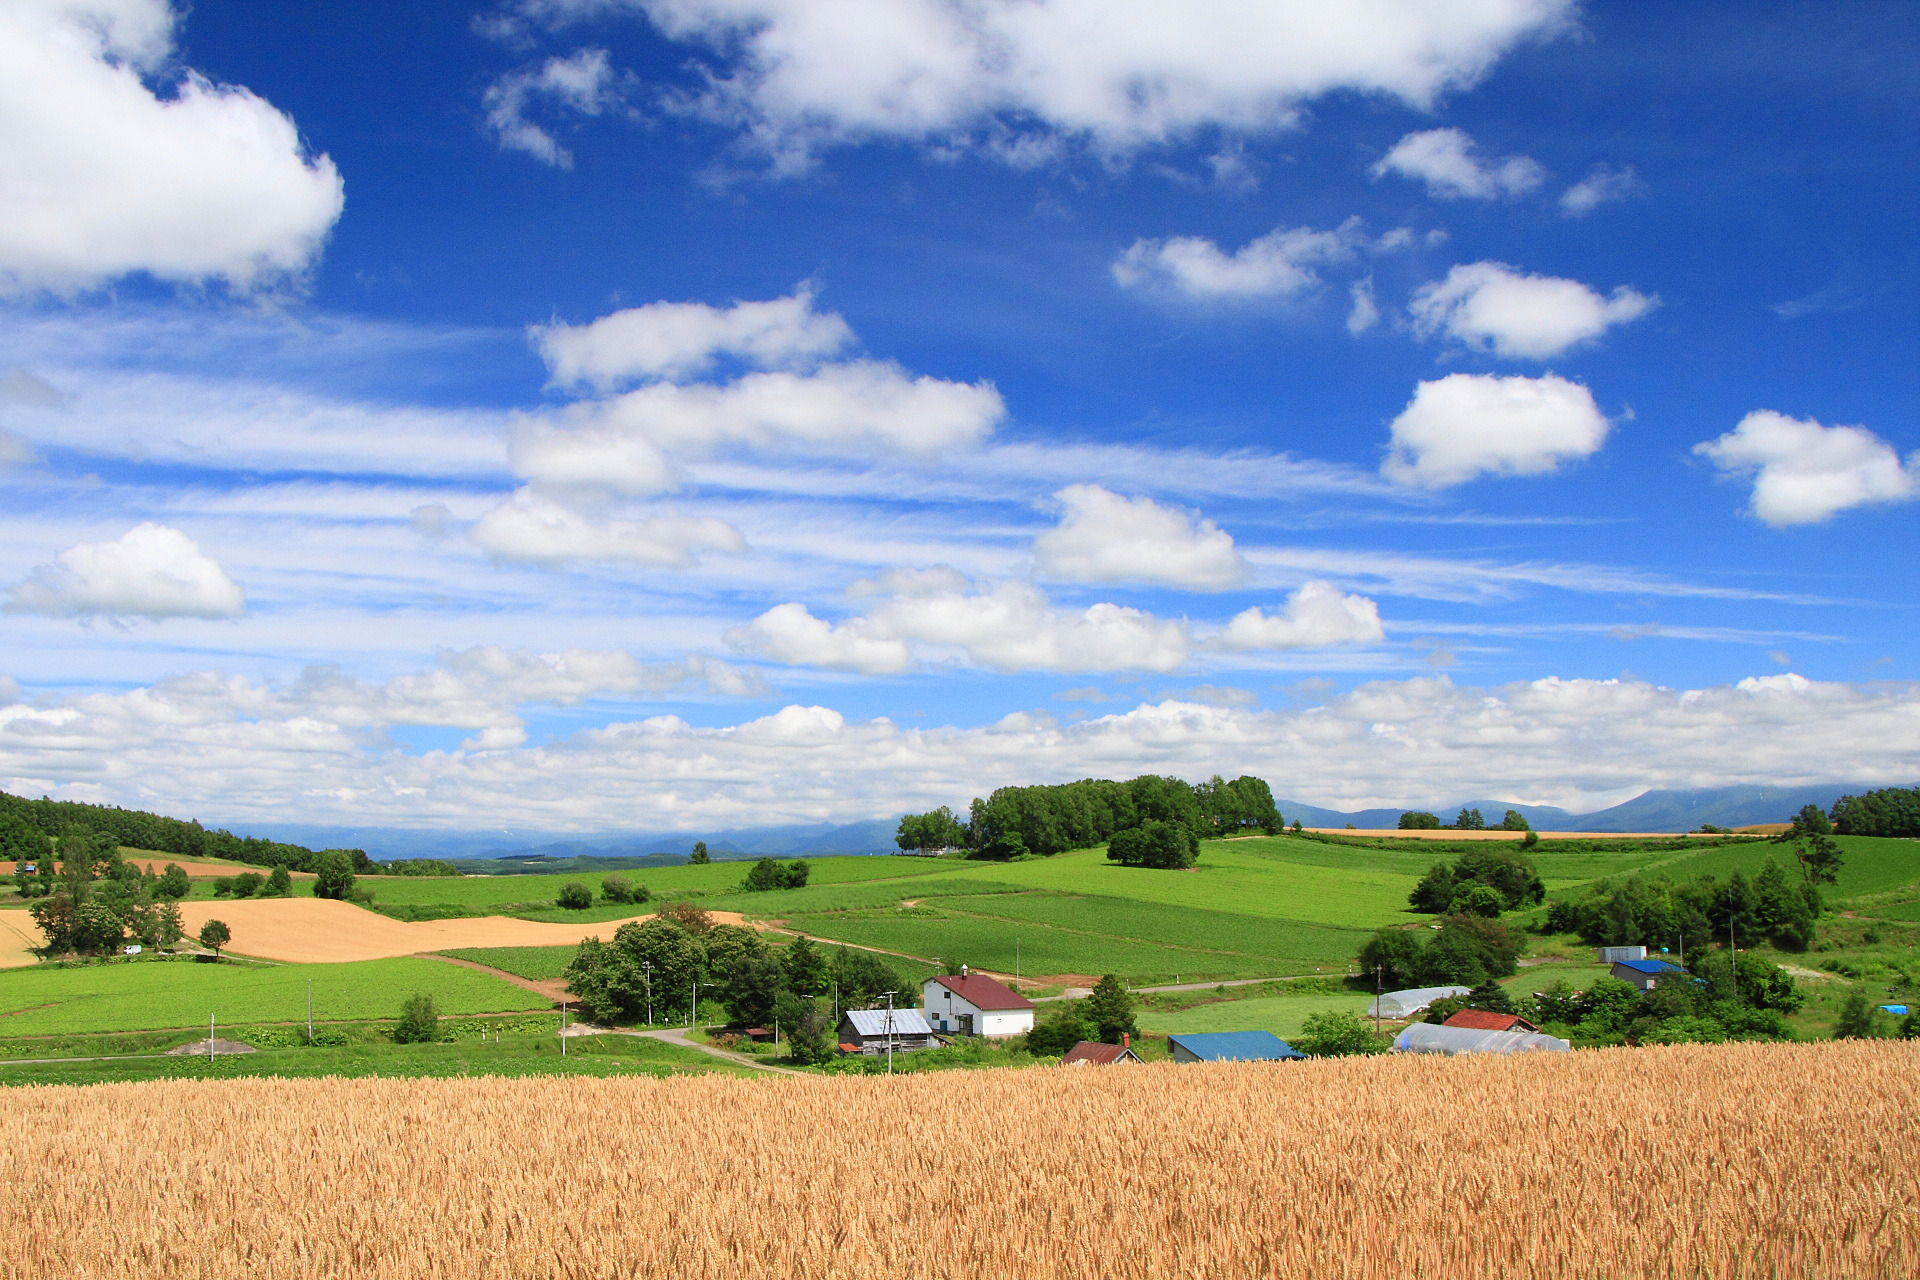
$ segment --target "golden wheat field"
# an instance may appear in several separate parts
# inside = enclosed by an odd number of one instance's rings
[[[1920,1275],[1920,1051],[1899,1042],[1700,1046],[1496,1059],[1428,1058],[930,1074],[910,1077],[168,1082],[9,1091],[0,1119],[0,1271],[7,1277],[1133,1277],[1884,1277]]]

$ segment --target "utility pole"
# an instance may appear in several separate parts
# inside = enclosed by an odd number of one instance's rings
[[[561,1056],[565,1057],[567,1053],[566,1033],[567,1011],[567,1003],[563,998],[562,1005],[562,1016],[560,1026],[560,1048]]]
[[[692,986],[688,1028],[689,1032],[695,1028],[697,1017],[698,994],[699,984],[697,977],[691,980]]]
[[[647,1020],[650,1028],[653,1024],[653,1018],[651,984],[651,977],[652,961],[642,961],[645,972],[647,992]]]
[[[893,1016],[893,1002],[896,992],[891,990],[884,993],[887,997],[888,1007],[886,1026],[887,1042],[887,1072],[890,1076],[893,1072],[894,1031]]]
[[[1380,1026],[1381,1008],[1380,997],[1382,993],[1382,980],[1383,966],[1376,964],[1376,1000],[1374,1004],[1374,1014],[1376,1025],[1376,1039],[1380,1033]]]

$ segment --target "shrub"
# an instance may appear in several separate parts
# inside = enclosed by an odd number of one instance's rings
[[[635,888],[625,877],[617,874],[610,874],[602,879],[602,896],[608,903],[627,904],[636,901]]]
[[[560,889],[556,904],[563,908],[578,910],[592,906],[593,896],[591,890],[584,884],[577,882],[569,882]]]
[[[784,865],[769,856],[758,860],[750,870],[740,886],[742,891],[754,892],[805,887],[810,875],[810,867],[804,860],[796,859]]]
[[[235,898],[248,898],[254,896],[266,882],[265,877],[252,871],[233,876],[231,883],[231,892]]]
[[[405,1002],[400,1018],[393,1031],[394,1042],[402,1044],[429,1043],[438,1038],[439,1018],[434,998],[428,993],[416,993]]]
[[[1360,1015],[1344,1011],[1331,1011],[1308,1016],[1303,1025],[1303,1029],[1294,1046],[1304,1052],[1317,1056],[1352,1056],[1387,1052],[1390,1047]]]
[[[353,857],[348,852],[341,850],[325,850],[315,855],[312,866],[316,876],[313,892],[315,897],[340,900],[347,897],[355,882]]]
[[[285,866],[276,866],[267,878],[265,886],[260,890],[261,896],[281,898],[292,896],[292,886],[290,874]]]
[[[182,867],[175,863],[168,863],[158,881],[155,892],[156,896],[176,900],[184,898],[190,890],[190,880]]]

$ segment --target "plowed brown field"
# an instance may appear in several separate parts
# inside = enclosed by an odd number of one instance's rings
[[[36,963],[37,957],[28,949],[44,944],[44,938],[25,909],[0,911],[0,968],[19,967]]]
[[[241,955],[299,963],[327,963],[385,958],[453,948],[576,945],[587,936],[609,938],[625,919],[592,923],[542,923],[497,916],[410,923],[396,920],[345,902],[312,898],[183,901],[182,918],[190,937],[209,919],[221,919],[231,928],[229,949]]]
[[[0,1122],[0,1276],[15,1277],[407,1277],[927,1278],[1387,1278],[1906,1277],[1920,1272],[1920,1048],[1895,1041],[1832,1044],[1691,1046],[1452,1060],[1431,1057],[820,1078],[238,1080],[9,1089]]]

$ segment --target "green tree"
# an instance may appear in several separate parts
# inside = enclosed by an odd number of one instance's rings
[[[903,850],[921,851],[958,847],[964,843],[966,835],[964,826],[949,807],[943,806],[931,812],[905,815],[901,818],[895,838],[896,845]]]
[[[693,845],[689,860],[691,865],[707,865],[712,861],[705,841],[696,841]]]
[[[185,935],[181,910],[177,902],[166,900],[155,904],[153,915],[153,935],[155,946],[171,950]]]
[[[122,917],[104,901],[95,898],[79,904],[74,911],[69,939],[71,950],[87,954],[99,954],[116,950],[124,943],[126,932]]]
[[[873,952],[851,948],[836,948],[833,953],[830,971],[841,1009],[878,1007],[885,1004],[885,992],[894,991],[896,1004],[909,1005],[917,1003],[917,994],[899,972],[881,956]]]
[[[608,903],[629,904],[636,901],[635,886],[620,874],[609,874],[602,879],[602,896]]]
[[[217,960],[222,948],[231,942],[231,931],[225,923],[216,919],[208,919],[199,931],[198,940],[201,945],[213,951]]]
[[[1463,807],[1452,825],[1457,829],[1464,830],[1480,830],[1485,829],[1486,824],[1483,816],[1477,808],[1471,809]]]
[[[1845,998],[1834,1027],[1833,1038],[1837,1040],[1874,1038],[1873,1012],[1874,1006],[1863,988],[1855,987]]]
[[[1423,830],[1438,829],[1441,825],[1439,817],[1432,813],[1424,811],[1408,811],[1402,813],[1398,820],[1398,828],[1404,830]]]
[[[777,1001],[775,1013],[781,1032],[786,1038],[788,1059],[803,1064],[818,1064],[831,1059],[834,1049],[830,1034],[833,1028],[828,1014],[817,1001],[793,992],[783,992]]]
[[[1294,1041],[1294,1047],[1315,1056],[1351,1056],[1383,1053],[1389,1051],[1390,1045],[1383,1037],[1376,1035],[1372,1027],[1358,1015],[1348,1011],[1330,1011],[1309,1015],[1304,1021],[1301,1034]]]
[[[825,957],[811,939],[800,935],[789,945],[782,960],[782,967],[786,987],[797,994],[810,997],[821,995],[827,990],[830,980],[829,966]]]
[[[765,954],[768,948],[757,931],[737,925],[717,925],[700,937],[705,952],[706,970],[713,981],[724,984],[740,962],[748,956]]]
[[[720,994],[729,1011],[731,1022],[743,1026],[768,1026],[774,1017],[776,1001],[784,989],[785,974],[780,961],[764,948],[754,952],[744,952],[734,960],[721,982]]]
[[[265,884],[265,877],[255,872],[246,872],[233,876],[231,892],[235,898],[252,898]]]
[[[576,881],[570,881],[562,886],[557,895],[557,905],[563,908],[575,910],[585,909],[592,905],[593,897],[591,889],[586,885]]]
[[[1449,909],[1453,901],[1456,889],[1453,868],[1444,862],[1433,866],[1417,884],[1409,895],[1409,903],[1417,911],[1433,914],[1443,914]]]
[[[313,891],[315,897],[338,900],[346,898],[355,885],[354,863],[351,854],[342,850],[325,850],[313,856],[312,868],[316,876]]]
[[[1467,999],[1468,1006],[1474,1009],[1498,1013],[1512,1013],[1511,1002],[1504,988],[1491,978],[1471,989]]]
[[[394,1041],[401,1044],[431,1043],[439,1037],[439,1018],[435,1001],[431,994],[417,993],[404,1002],[401,1015],[392,1033]]]
[[[1115,974],[1106,974],[1098,980],[1083,1005],[1083,1015],[1100,1040],[1107,1043],[1119,1043],[1123,1033],[1133,1033],[1136,1029],[1136,1002]]]
[[[278,898],[292,897],[292,885],[290,873],[283,864],[274,868],[267,878],[266,884],[261,891],[262,896]]]
[[[1469,885],[1452,900],[1451,909],[1454,913],[1491,919],[1499,917],[1505,908],[1505,902],[1499,891],[1487,884],[1475,882]]]
[[[750,868],[740,887],[743,892],[758,892],[802,887],[808,882],[810,867],[804,860],[796,859],[784,865],[770,857],[762,857]]]
[[[1196,865],[1199,849],[1198,837],[1190,826],[1150,818],[1137,827],[1117,832],[1110,838],[1107,857],[1124,865],[1164,869],[1182,869]]]
[[[1421,967],[1422,948],[1419,938],[1410,931],[1396,928],[1384,928],[1377,931],[1362,948],[1357,959],[1363,978],[1375,978],[1383,990],[1399,990],[1412,986]]]
[[[1079,1043],[1093,1037],[1076,1000],[1063,1003],[1049,1018],[1037,1022],[1026,1038],[1029,1052],[1038,1056],[1062,1056]]]
[[[191,883],[184,869],[177,864],[169,862],[160,878],[156,892],[158,896],[176,900],[184,898],[190,891]]]
[[[1531,831],[1530,825],[1525,817],[1516,810],[1507,809],[1500,825],[1500,829],[1511,831]]]

